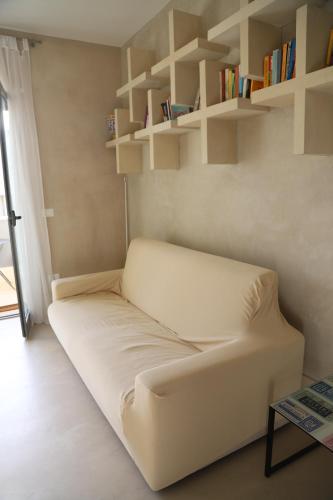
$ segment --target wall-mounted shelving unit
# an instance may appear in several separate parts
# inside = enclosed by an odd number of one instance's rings
[[[199,85],[199,73],[198,62],[204,59],[211,60],[219,60],[229,52],[229,48],[220,44],[210,42],[200,36],[202,34],[201,17],[177,10],[171,10],[169,13],[169,55],[164,59],[152,67],[151,74],[156,77],[161,77],[168,78],[170,82],[170,92],[171,104],[179,103],[193,105]]]
[[[155,64],[153,52],[130,47],[127,52],[128,83],[118,90],[117,96],[128,99],[129,110],[116,110],[116,121],[119,127],[116,139],[107,143],[107,147],[116,147],[118,173],[140,172],[142,168],[142,144],[149,143],[151,169],[179,168],[179,136],[200,128],[202,164],[231,164],[237,162],[237,121],[267,112],[272,107],[294,106],[295,116],[295,129],[294,152],[300,154],[333,154],[333,143],[330,132],[333,121],[333,67],[324,68],[329,31],[333,24],[333,13],[322,8],[323,0],[240,0],[240,10],[209,30],[207,39],[202,36],[201,17],[173,9],[169,14],[169,55]],[[253,92],[250,99],[236,98],[220,103],[219,72],[230,63],[230,53],[233,58],[233,64],[241,64],[241,74],[256,79],[263,79],[263,57],[281,46],[285,39],[296,35],[296,78]],[[193,104],[200,86],[201,109],[164,123],[160,104],[170,96],[171,104]],[[146,128],[142,129],[142,123],[147,106],[150,119]]]
[[[129,110],[127,109],[120,108],[115,110],[116,134],[116,138],[105,143],[106,148],[115,148],[116,152],[116,156],[117,174],[135,173],[142,171],[142,144],[143,140],[138,140],[134,139],[134,132],[139,129],[140,125],[139,123],[130,123]]]
[[[232,164],[237,163],[237,121],[258,115],[269,111],[269,107],[252,104],[249,98],[234,98],[220,103],[220,91],[219,72],[226,65],[221,62],[204,60],[199,63],[201,107],[198,111],[179,117],[177,121],[179,127],[201,128],[201,158],[203,164]]]
[[[127,50],[127,60],[128,82],[119,89],[117,91],[116,95],[118,97],[127,99],[129,110],[129,116],[130,122],[139,123],[143,124],[147,105],[147,89],[156,88],[160,88],[163,84],[161,79],[153,78],[150,70],[155,61],[155,56],[153,51],[133,47],[129,47]]]
[[[161,104],[169,95],[168,91],[152,89],[148,91],[148,104],[149,122],[147,127],[138,131],[134,134],[134,138],[138,140],[144,139],[149,140],[150,166],[151,169],[175,169],[179,168],[179,135],[192,131],[192,128],[179,128],[177,120],[162,121]]]
[[[256,79],[263,79],[263,62],[264,56],[270,53],[283,43],[284,27],[295,23],[296,14],[296,10],[304,4],[315,5],[320,6],[324,4],[324,0],[240,0],[240,8],[236,13],[225,19],[209,30],[207,36],[208,40],[218,43],[222,43],[230,47],[239,49],[239,59],[241,74]]]
[[[333,13],[313,5],[304,5],[297,10],[296,19],[296,78],[256,91],[252,96],[251,100],[253,104],[266,105],[272,107],[284,107],[294,105],[294,154],[313,154],[324,155],[333,154],[332,126],[333,122],[333,67],[324,67],[327,47],[329,30],[333,27]]]

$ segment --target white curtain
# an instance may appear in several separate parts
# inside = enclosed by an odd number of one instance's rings
[[[28,40],[22,40],[22,46],[18,47],[17,39],[13,37],[0,36],[0,80],[8,96],[8,126],[6,139],[13,204],[16,214],[22,216],[22,221],[18,221],[16,228],[17,244],[23,295],[24,301],[30,311],[33,323],[47,322],[47,307],[50,302],[50,283],[52,271],[50,250],[47,226],[44,211],[44,200],[38,142],[33,103],[29,49]]]

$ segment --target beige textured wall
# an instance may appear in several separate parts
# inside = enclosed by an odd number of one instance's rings
[[[239,123],[239,164],[234,166],[202,166],[200,162],[200,133],[196,131],[181,138],[181,167],[179,171],[149,171],[146,160],[143,173],[129,176],[129,193],[130,233],[132,238],[140,235],[166,240],[193,248],[272,268],[278,272],[280,280],[280,305],[287,319],[304,333],[306,338],[306,374],[316,377],[333,371],[333,199],[333,157],[297,157],[292,154],[293,114],[291,109],[272,111],[266,115]],[[190,12],[203,13],[206,27],[212,26],[235,9],[237,1],[174,0],[172,5]],[[160,57],[167,53],[167,19],[165,14],[158,17],[131,40],[135,45],[148,48],[157,47]]]
[[[105,148],[106,132],[105,117],[115,106],[115,92],[120,83],[120,50],[116,48],[51,38],[45,38],[42,43],[31,50],[32,77],[35,108],[40,148],[46,207],[55,208],[55,217],[48,220],[52,256],[53,272],[65,276],[94,272],[121,267],[125,256],[123,193],[123,178],[115,174],[115,155]]]

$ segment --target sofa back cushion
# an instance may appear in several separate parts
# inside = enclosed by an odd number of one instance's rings
[[[267,269],[196,251],[163,242],[140,238],[132,241],[129,248],[122,283],[122,294],[127,300],[165,326],[177,333],[180,338],[206,347],[211,343],[230,340],[247,332],[251,323],[260,311],[264,310],[264,314],[269,314],[269,309],[278,307],[276,298],[277,282],[276,273]]]

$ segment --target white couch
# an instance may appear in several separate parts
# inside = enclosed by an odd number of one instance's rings
[[[299,388],[301,383],[304,343],[303,336],[288,324],[281,314],[278,305],[278,282],[276,273],[270,270],[152,240],[136,239],[130,244],[125,269],[57,280],[52,283],[53,301],[49,309],[49,319],[58,338],[85,383],[152,489],[161,489],[253,440],[265,432],[267,409],[269,402]]]

